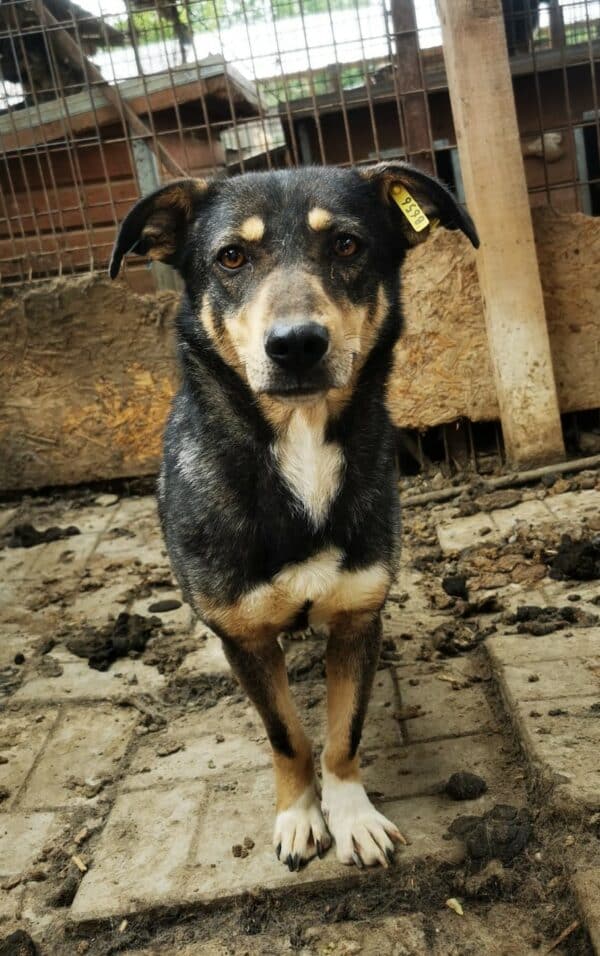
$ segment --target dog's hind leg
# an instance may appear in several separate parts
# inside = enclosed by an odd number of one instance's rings
[[[358,866],[379,864],[386,866],[393,857],[395,842],[402,842],[402,837],[395,825],[378,812],[370,801],[360,780],[358,748],[378,659],[381,641],[381,623],[380,612],[340,614],[331,627],[327,651],[328,736],[322,759],[323,787],[322,804],[330,831],[335,840],[337,855],[341,862]]]
[[[273,840],[277,856],[292,870],[299,870],[303,863],[325,851],[332,843],[321,812],[315,781],[312,747],[303,729],[291,697],[283,653],[276,639],[271,637],[265,641],[247,646],[236,640],[224,639],[224,650],[233,670],[261,716],[271,743],[276,782],[276,800],[277,812]]]

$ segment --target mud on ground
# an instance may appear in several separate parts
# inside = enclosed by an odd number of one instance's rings
[[[429,710],[427,680],[450,688],[452,709],[474,688],[483,692],[496,721],[498,755],[506,777],[517,782],[523,797],[504,810],[493,778],[486,782],[495,813],[470,810],[470,801],[453,804],[454,818],[442,841],[465,852],[453,862],[435,852],[383,872],[345,872],[332,881],[297,882],[293,874],[283,887],[231,894],[204,905],[169,901],[108,920],[71,921],[70,909],[100,847],[105,825],[139,748],[156,739],[155,764],[178,755],[178,721],[245,712],[244,697],[230,675],[210,664],[214,638],[192,623],[173,583],[148,499],[94,491],[17,501],[5,527],[7,543],[15,527],[78,529],[79,534],[51,536],[44,545],[55,549],[46,563],[37,547],[1,549],[0,566],[12,590],[11,606],[3,610],[10,655],[0,670],[0,762],[12,744],[1,730],[3,722],[23,718],[25,727],[34,727],[50,706],[43,696],[19,697],[29,687],[46,688],[71,673],[75,656],[88,669],[112,677],[123,669],[121,693],[109,699],[109,709],[133,716],[134,734],[111,773],[81,777],[75,765],[65,786],[77,797],[59,841],[48,840],[28,867],[2,882],[0,941],[19,928],[31,937],[4,944],[7,953],[72,954],[255,954],[433,954],[437,956],[514,956],[535,952],[591,956],[593,950],[572,893],[571,878],[575,870],[598,865],[599,815],[575,804],[553,802],[552,789],[521,752],[521,743],[490,670],[485,644],[507,628],[530,637],[596,627],[600,592],[592,593],[598,577],[598,515],[561,527],[520,525],[499,539],[493,529],[456,552],[442,550],[437,527],[459,516],[494,513],[521,503],[598,487],[598,475],[590,474],[510,491],[503,499],[482,500],[477,488],[448,505],[431,504],[404,512],[405,565],[385,612],[385,640],[379,675],[400,673],[419,703],[402,705],[395,717],[402,728],[416,727]],[[290,675],[303,713],[310,715],[323,704],[322,638],[311,633],[285,639]],[[534,600],[538,587],[562,586],[560,600]],[[21,791],[0,790],[0,812],[27,791],[29,777]],[[366,774],[378,755],[367,745],[363,749]],[[160,684],[146,685],[145,673],[160,674]],[[440,793],[446,781],[439,779],[431,792]],[[460,765],[455,770],[469,773],[477,767]]]

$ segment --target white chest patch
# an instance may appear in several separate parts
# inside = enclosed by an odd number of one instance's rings
[[[338,492],[345,462],[339,444],[325,442],[325,432],[327,413],[324,405],[322,410],[300,408],[294,411],[286,431],[273,446],[273,453],[279,470],[290,489],[303,507],[315,527],[319,527],[323,523]]]

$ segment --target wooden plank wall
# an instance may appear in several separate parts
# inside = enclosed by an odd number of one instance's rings
[[[58,145],[11,154],[0,168],[0,274],[3,280],[24,279],[106,268],[115,235],[115,226],[140,196],[130,150],[119,127],[108,127],[103,130],[102,143],[81,137],[72,146]],[[157,122],[160,140],[177,162],[193,176],[205,175],[224,165],[224,153],[218,137],[210,140],[200,132],[174,133],[175,120]]]

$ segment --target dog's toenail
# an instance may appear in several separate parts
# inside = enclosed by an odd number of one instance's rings
[[[280,859],[281,845],[281,841],[277,846],[276,851],[276,855],[278,860]]]
[[[352,855],[352,859],[355,864],[357,868],[362,869],[364,868],[364,864],[358,853],[354,852]]]
[[[316,842],[316,852],[319,859],[323,859],[323,848],[321,843],[318,839]]]

